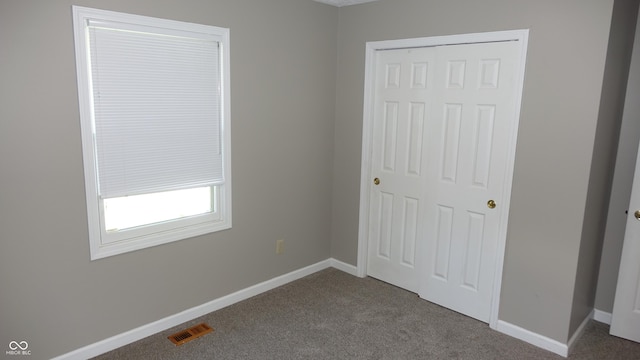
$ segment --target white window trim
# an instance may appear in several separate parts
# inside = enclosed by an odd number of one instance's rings
[[[231,228],[232,224],[230,121],[230,80],[229,29],[217,27],[142,16],[76,6],[72,6],[74,31],[79,103],[84,171],[91,261],[102,258]],[[215,186],[214,190],[218,195],[214,213],[207,216],[197,216],[138,228],[130,233],[134,236],[117,241],[106,241],[106,233],[103,229],[98,191],[93,130],[91,94],[87,24],[90,19],[122,22],[213,35],[220,38],[221,66],[221,111],[224,184]]]

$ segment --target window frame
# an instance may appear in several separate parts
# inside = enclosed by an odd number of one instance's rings
[[[218,27],[89,8],[77,6],[72,6],[80,120],[90,249],[90,256],[93,260],[228,229],[232,227],[231,196],[230,96],[230,74],[229,29]],[[108,233],[104,225],[104,205],[99,193],[95,140],[95,128],[93,108],[88,28],[89,20],[99,20],[155,27],[166,30],[185,31],[212,35],[219,39],[220,51],[220,106],[221,144],[224,182],[212,186],[213,212],[122,230],[114,234]]]

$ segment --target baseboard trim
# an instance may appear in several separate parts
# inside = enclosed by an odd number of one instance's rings
[[[352,266],[334,259],[330,258],[255,285],[181,312],[128,331],[78,349],[54,358],[53,360],[81,360],[91,358],[129,344],[170,328],[231,305],[314,273],[332,267],[350,273],[354,271]]]
[[[564,357],[568,356],[569,349],[568,345],[560,342],[509,323],[502,320],[498,320],[496,330],[507,335],[511,336],[557,354]]]
[[[596,321],[609,325],[611,325],[612,315],[612,313],[605,312],[597,309],[594,309],[593,319]]]
[[[571,353],[575,345],[578,340],[583,334],[587,325],[592,318],[593,320],[594,316],[595,310],[592,310],[583,320],[579,327],[576,330],[569,340],[567,344],[567,356]]]
[[[332,267],[354,276],[359,276],[357,267],[332,258],[319,262],[263,282],[192,308],[89,345],[54,358],[52,360],[81,360],[97,356],[147,337],[170,328],[231,305],[322,270]],[[498,320],[496,330],[500,332],[562,356],[567,357],[576,342],[582,334],[590,319],[610,324],[611,320],[611,314],[595,309],[584,320],[566,345],[562,343],[552,339],[517,326],[502,320]]]
[[[358,276],[357,273],[358,275],[357,267],[350,264],[345,263],[341,261],[332,258],[330,259],[329,259],[331,267],[335,268],[349,274],[354,276]]]

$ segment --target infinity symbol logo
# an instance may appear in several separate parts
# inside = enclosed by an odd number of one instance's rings
[[[11,341],[9,344],[9,348],[12,350],[17,350],[18,348],[21,350],[26,350],[28,347],[28,343],[25,341],[18,342],[16,341]]]

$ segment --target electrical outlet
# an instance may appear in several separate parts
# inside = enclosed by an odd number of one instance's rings
[[[283,254],[284,250],[284,239],[280,239],[276,241],[276,254]]]

